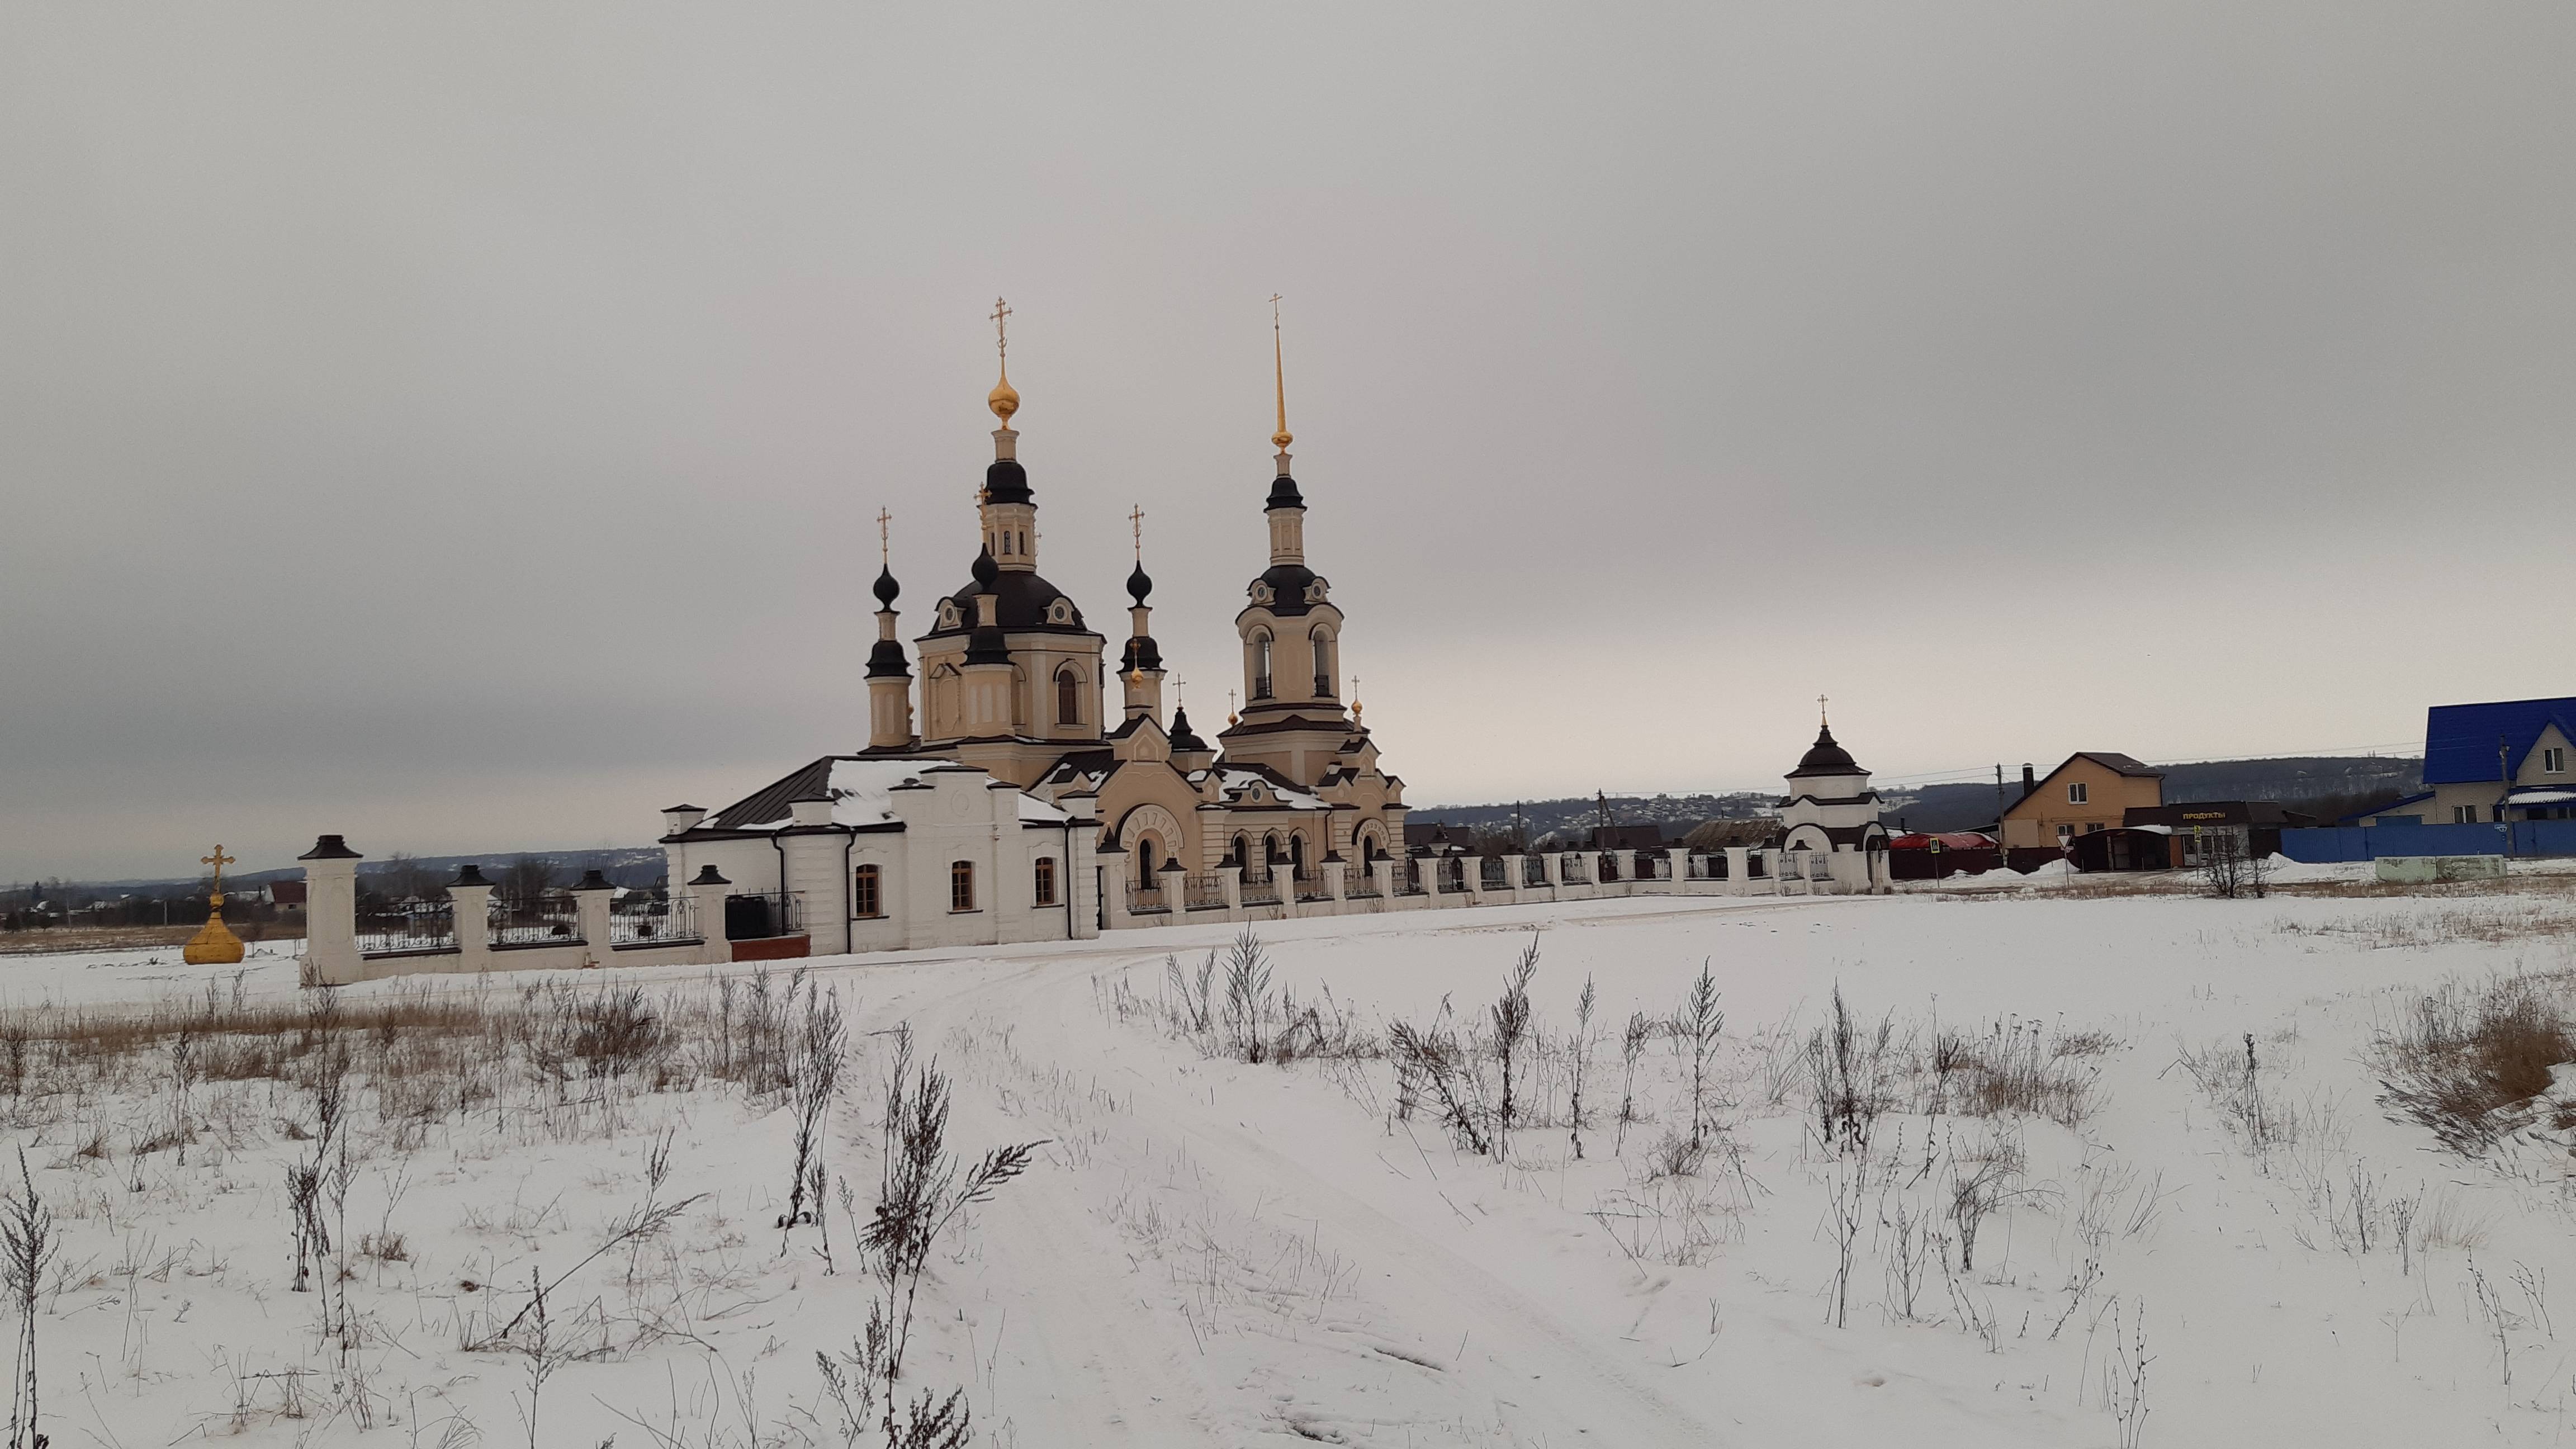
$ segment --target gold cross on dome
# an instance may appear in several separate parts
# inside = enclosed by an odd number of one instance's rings
[[[1001,297],[997,296],[995,310],[988,319],[995,321],[997,326],[997,349],[1001,357],[1006,361],[1007,355],[1007,317],[1013,313]]]
[[[1827,703],[1827,696],[1820,694],[1818,700],[1820,715],[1820,727],[1827,723],[1826,707]]]
[[[1137,563],[1141,564],[1141,521],[1145,515],[1140,505],[1131,510],[1131,524],[1134,534]]]
[[[881,507],[877,520],[880,526],[881,554],[881,563],[890,568],[890,511]]]
[[[211,856],[200,858],[200,862],[212,866],[214,873],[214,888],[220,890],[222,870],[226,864],[237,863],[238,858],[226,854],[219,843]]]

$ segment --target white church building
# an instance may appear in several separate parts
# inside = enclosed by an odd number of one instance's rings
[[[715,810],[680,804],[662,812],[667,889],[631,900],[594,875],[548,908],[492,901],[493,886],[469,866],[441,900],[360,909],[356,853],[331,835],[306,860],[314,892],[307,974],[333,983],[407,972],[718,961],[1088,939],[1105,930],[1624,896],[1854,893],[1887,889],[1886,838],[1867,773],[1824,732],[1791,773],[1779,831],[1767,847],[1578,850],[1471,858],[1406,854],[1403,781],[1387,770],[1339,665],[1346,619],[1305,551],[1306,499],[1292,473],[1281,376],[1273,472],[1262,500],[1268,566],[1252,576],[1233,621],[1242,645],[1242,706],[1209,743],[1176,706],[1166,716],[1139,521],[1127,639],[1114,664],[1076,602],[1038,574],[1037,502],[1019,452],[1005,340],[1003,377],[986,401],[1000,423],[975,504],[980,540],[966,586],[933,602],[930,627],[905,651],[889,549],[876,585],[878,636],[864,664],[866,746],[818,757]]]

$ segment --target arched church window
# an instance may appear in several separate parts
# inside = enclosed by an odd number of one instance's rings
[[[1250,641],[1250,681],[1249,696],[1253,699],[1265,699],[1273,696],[1273,637],[1264,629],[1255,632]]]
[[[1152,884],[1157,866],[1156,848],[1153,838],[1149,836],[1139,840],[1137,854],[1140,881]]]
[[[1079,674],[1070,663],[1059,669],[1055,677],[1056,691],[1056,723],[1061,726],[1077,725],[1081,722]]]
[[[1330,699],[1335,697],[1336,661],[1334,656],[1335,641],[1328,627],[1319,625],[1310,634],[1314,664],[1313,695],[1318,698]]]

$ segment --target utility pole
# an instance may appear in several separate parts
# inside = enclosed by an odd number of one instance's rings
[[[1996,841],[1998,850],[2003,849],[2003,820],[2006,807],[2005,800],[2004,767],[1999,761],[1995,767],[1995,784],[1997,808]]]
[[[2509,740],[2500,733],[2498,744],[2500,791],[2498,803],[2495,810],[2495,818],[2503,833],[2504,855],[2509,859],[2514,853],[2513,835],[2507,807],[2513,787],[2509,767]]]

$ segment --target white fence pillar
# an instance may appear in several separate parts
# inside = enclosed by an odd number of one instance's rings
[[[301,856],[307,885],[307,935],[302,974],[305,985],[337,985],[359,981],[362,966],[355,933],[355,873],[362,856],[348,848],[342,835],[320,835],[314,848]]]
[[[457,948],[457,959],[453,969],[462,973],[479,973],[491,969],[489,903],[494,887],[481,876],[478,865],[468,864],[447,888],[451,903],[453,933]]]

